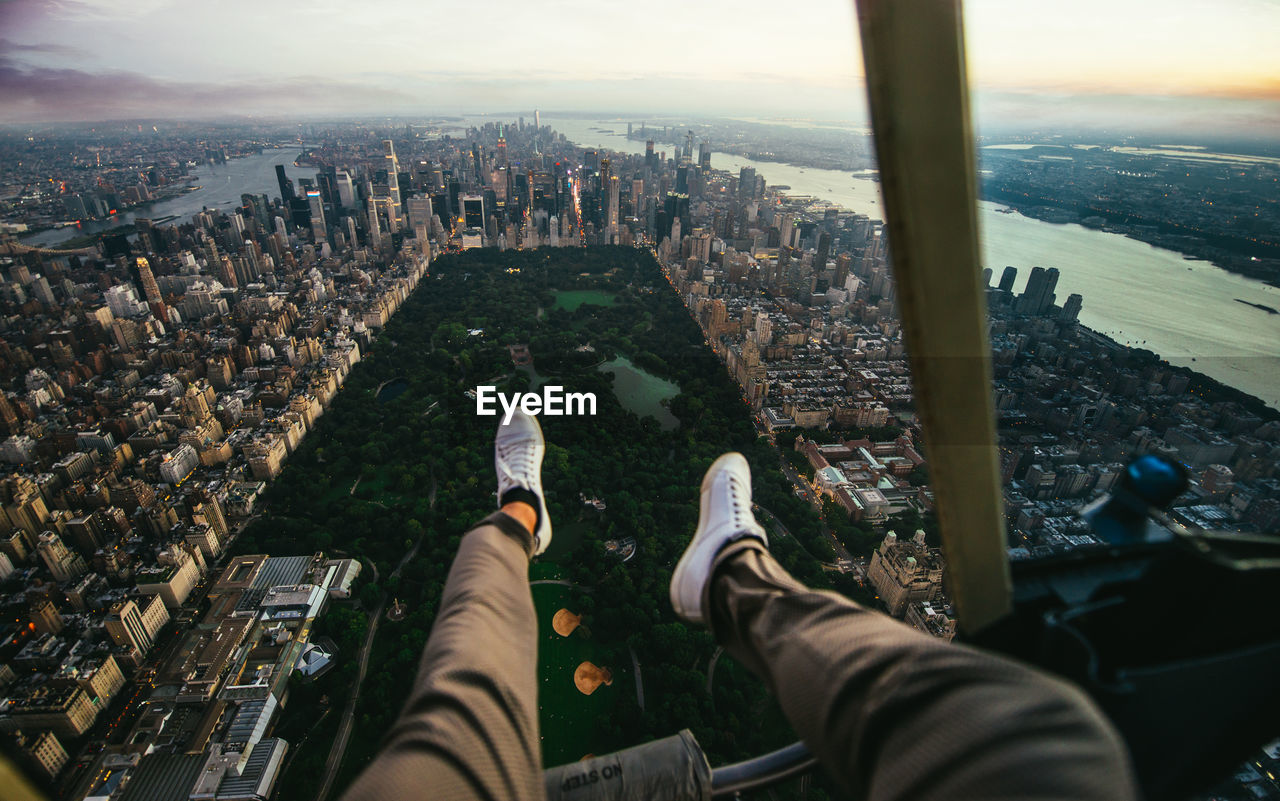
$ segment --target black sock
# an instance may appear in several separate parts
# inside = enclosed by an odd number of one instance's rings
[[[500,505],[504,506],[513,502],[522,502],[532,507],[535,512],[536,520],[533,532],[535,536],[540,527],[541,521],[541,500],[538,495],[523,487],[514,487],[503,494],[500,499]]]

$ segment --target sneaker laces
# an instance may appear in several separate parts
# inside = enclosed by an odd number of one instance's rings
[[[731,505],[734,531],[743,531],[746,527],[743,521],[743,509],[738,497],[741,482],[739,477],[733,473],[728,474],[728,486],[731,498]]]
[[[531,440],[522,440],[498,446],[498,455],[510,477],[518,482],[523,481],[528,485],[523,488],[533,490],[536,485],[537,465],[535,457],[535,443]]]

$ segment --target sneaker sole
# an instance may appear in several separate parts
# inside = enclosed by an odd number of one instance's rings
[[[732,540],[717,542],[703,538],[705,523],[709,515],[709,482],[718,474],[723,463],[730,461],[735,457],[742,458],[740,454],[728,453],[719,457],[707,471],[700,486],[700,508],[699,523],[689,545],[672,573],[670,599],[677,616],[687,621],[701,624],[705,623],[705,617],[700,611],[702,590],[710,576],[710,568],[718,550]],[[698,598],[680,597],[687,588],[685,577],[691,565],[707,561],[708,574],[698,585]],[[705,554],[709,550],[714,551],[709,555]]]
[[[552,526],[545,500],[545,491],[541,484],[541,469],[545,456],[546,447],[545,440],[540,424],[535,416],[530,416],[537,431],[539,441],[536,449],[538,466],[538,481],[539,485],[537,494],[539,498],[540,506],[539,512],[542,523],[541,529],[544,536],[534,535],[535,542],[532,556],[541,555],[548,547],[552,538]]]

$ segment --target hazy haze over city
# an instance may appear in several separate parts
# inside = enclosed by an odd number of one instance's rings
[[[401,1],[358,7],[332,0],[318,0],[303,7],[233,1],[213,5],[174,0],[144,0],[123,4],[94,0],[11,0],[0,4],[0,122],[18,122],[225,115],[321,115],[383,113],[453,113],[532,107],[569,111],[759,113],[842,120],[862,116],[861,74],[852,3],[841,0],[808,0],[799,4],[706,2],[690,6],[669,0],[630,6],[567,1],[538,4],[496,2],[459,16],[442,6]],[[1135,0],[1042,4],[976,0],[965,4],[970,64],[980,125],[1054,126],[1230,129],[1260,139],[1280,127],[1280,73],[1272,48],[1280,25],[1280,5],[1262,0],[1184,1],[1153,6]]]

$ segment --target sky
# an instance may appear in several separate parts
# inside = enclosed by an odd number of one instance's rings
[[[0,123],[169,117],[399,114],[418,115],[508,111],[696,112],[858,120],[865,112],[853,4],[847,0],[697,0],[649,0],[643,3],[555,0],[462,4],[420,0],[310,0],[300,4],[254,0],[0,0]],[[1224,124],[1280,140],[1280,0],[969,0],[965,3],[966,45],[979,125],[1133,124]]]

